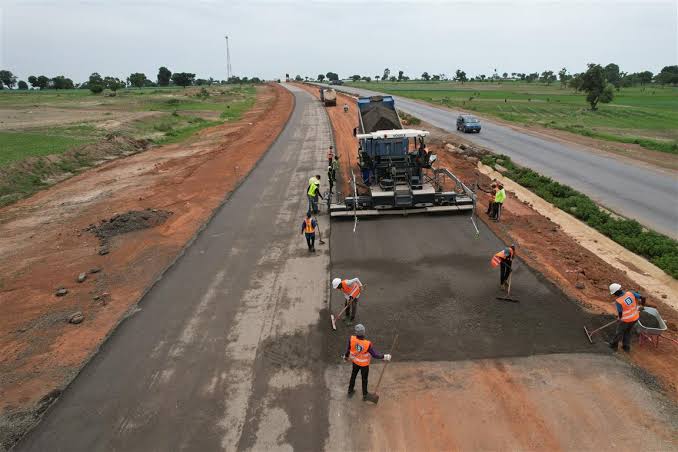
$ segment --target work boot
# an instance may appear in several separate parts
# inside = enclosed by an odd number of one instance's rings
[[[347,396],[348,398],[352,398],[353,394],[354,396],[355,390],[353,389],[348,389]]]
[[[630,353],[631,349],[630,347],[623,346],[622,348],[624,352],[629,353]]]
[[[618,344],[608,343],[610,349],[611,349],[616,352],[617,350],[618,352]]]
[[[368,393],[363,395],[363,401],[367,401],[375,403],[377,403],[378,399],[377,398],[374,394],[370,393]]]

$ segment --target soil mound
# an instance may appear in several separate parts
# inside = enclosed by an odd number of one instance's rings
[[[109,219],[104,219],[99,226],[91,225],[86,230],[92,232],[100,239],[102,243],[106,243],[111,237],[135,231],[157,226],[165,222],[172,212],[168,211],[152,209],[148,209],[141,211],[132,211],[122,214],[118,214]]]

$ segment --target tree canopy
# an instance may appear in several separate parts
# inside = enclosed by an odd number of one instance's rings
[[[157,82],[158,86],[169,86],[172,74],[172,72],[167,68],[163,66],[159,68],[157,76]]]
[[[462,84],[468,81],[467,75],[466,75],[465,71],[463,71],[459,69],[457,69],[455,73],[455,75],[454,80],[457,81],[461,82]]]
[[[51,81],[51,87],[55,89],[74,89],[74,84],[72,80],[61,75],[54,77]]]
[[[179,73],[175,72],[171,77],[172,82],[176,85],[184,87],[184,88],[193,84],[195,78],[195,74],[191,73],[183,72]]]
[[[663,67],[659,74],[655,75],[655,80],[659,83],[663,85],[668,84],[674,85],[678,85],[678,68],[677,64],[672,66],[667,66]]]
[[[134,87],[139,88],[143,87],[144,86],[147,79],[145,74],[143,73],[132,73],[127,79],[128,84]]]
[[[12,72],[8,70],[0,70],[0,84],[10,89],[14,87],[16,83],[17,79],[16,76],[14,76]]]
[[[591,109],[595,111],[599,102],[606,103],[611,102],[614,96],[614,85],[608,82],[605,76],[605,69],[598,64],[589,64],[588,69],[582,76],[581,90],[587,93],[586,99],[591,104]]]

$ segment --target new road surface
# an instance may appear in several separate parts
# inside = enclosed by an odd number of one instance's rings
[[[582,146],[549,139],[518,131],[512,128],[484,120],[481,134],[464,134],[464,138],[493,151],[507,155],[518,163],[581,191],[604,206],[624,216],[638,221],[645,226],[678,239],[678,178],[674,173],[632,164],[627,160],[594,152]],[[401,97],[395,95],[396,107],[440,128],[456,134],[456,118],[460,112],[440,108]],[[369,96],[383,93],[343,86],[339,90],[355,94]]]

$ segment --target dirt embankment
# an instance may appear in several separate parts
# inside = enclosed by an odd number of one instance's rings
[[[485,214],[489,196],[481,191],[477,191],[479,198],[478,212],[480,217],[494,233],[507,243],[519,243],[518,254],[528,265],[537,270],[557,285],[570,297],[593,312],[601,313],[600,326],[615,312],[613,301],[608,292],[610,282],[617,282],[628,288],[644,290],[632,281],[628,276],[582,246],[572,237],[563,232],[557,224],[517,199],[509,192],[501,224],[490,221]],[[449,152],[444,145],[448,143],[471,147],[471,143],[426,123],[422,123],[417,127],[431,132],[428,148],[438,155],[441,167],[446,167],[458,176],[469,186],[478,184],[488,190],[491,181],[476,168],[477,157]],[[678,375],[675,371],[678,366],[677,346],[669,341],[660,341],[659,348],[635,346],[628,357],[631,361],[645,368],[658,377],[674,398],[678,399]],[[357,141],[351,132],[357,123],[354,98],[338,93],[338,106],[348,102],[351,109],[346,115],[341,108],[327,108],[334,129],[344,182],[348,180],[352,165],[356,172]],[[677,339],[678,314],[659,298],[648,297],[648,305],[657,306],[670,329],[667,336]],[[303,84],[304,88],[318,97],[317,88]],[[582,329],[584,325],[574,325],[571,327]],[[347,187],[341,190],[347,194]],[[612,327],[607,334],[612,334]]]
[[[267,85],[258,89],[256,105],[241,120],[204,130],[188,142],[156,148],[94,168],[0,211],[0,335],[0,448],[9,446],[36,421],[42,411],[55,399],[121,320],[130,313],[143,295],[179,255],[186,244],[249,172],[277,137],[293,110],[294,97],[280,85]]]
[[[147,150],[151,144],[148,140],[139,140],[112,133],[103,140],[93,144],[84,145],[57,155],[53,155],[42,157],[32,157],[8,164],[0,168],[0,207],[4,206],[31,195],[38,190],[62,181],[87,168],[100,165],[108,161],[121,157],[129,156]]]

